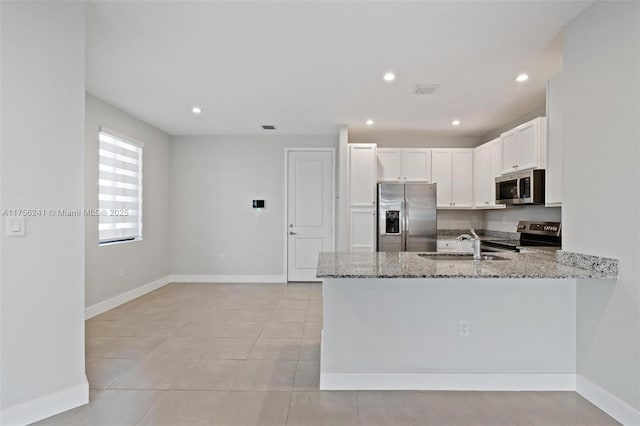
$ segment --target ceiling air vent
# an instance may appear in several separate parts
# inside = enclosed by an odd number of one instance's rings
[[[265,130],[274,130],[276,129],[275,125],[262,125],[262,128]]]
[[[414,94],[417,95],[427,95],[432,94],[439,89],[440,85],[441,84],[419,84],[415,86]]]

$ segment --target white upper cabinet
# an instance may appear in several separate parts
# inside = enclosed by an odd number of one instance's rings
[[[403,176],[402,163],[402,149],[384,148],[377,148],[377,159],[378,163],[377,176],[379,181],[401,181]]]
[[[431,149],[417,148],[415,149],[405,149],[402,154],[404,171],[403,176],[404,180],[409,181],[431,182]]]
[[[376,199],[377,165],[376,144],[349,144],[349,191],[350,205],[353,207],[375,207]]]
[[[417,148],[413,149],[403,148],[378,148],[377,152],[378,160],[378,181],[395,182],[411,181],[418,182],[431,182],[431,150],[424,148]]]
[[[501,174],[503,169],[502,164],[502,141],[500,137],[475,148],[474,157],[474,207],[481,208],[495,207],[504,208],[504,204],[498,205],[495,204],[495,178]]]
[[[516,171],[520,155],[520,147],[518,139],[518,135],[515,129],[510,130],[510,131],[503,133],[501,137],[503,153],[503,171],[501,172],[507,173]]]
[[[554,77],[548,81],[547,88],[547,162],[545,176],[545,202],[546,206],[560,206],[562,202],[562,126],[563,121],[562,98],[563,83],[562,74]]]
[[[432,149],[432,181],[437,184],[437,206],[443,208],[468,208],[472,207],[473,172],[473,149]]]
[[[472,207],[473,189],[473,149],[453,149],[452,168],[452,202],[454,207]]]
[[[502,142],[503,156],[503,174],[529,169],[544,168],[546,163],[546,117],[539,117],[502,134],[501,138]]]
[[[451,195],[452,181],[452,152],[448,149],[434,149],[432,152],[432,181],[437,184],[437,207],[451,207],[452,201]]]

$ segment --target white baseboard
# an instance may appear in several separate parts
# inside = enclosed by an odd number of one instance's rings
[[[171,275],[171,282],[182,283],[190,282],[201,283],[205,283],[209,282],[214,283],[285,283],[287,278],[283,275]]]
[[[71,388],[51,394],[40,397],[33,400],[9,407],[3,410],[0,422],[3,426],[20,426],[27,425],[51,416],[88,403],[89,395],[89,388],[87,381]]]
[[[603,388],[587,379],[581,375],[576,375],[576,392],[605,412],[619,422],[627,426],[640,426],[640,411],[636,409],[624,401],[615,396]]]
[[[469,374],[457,373],[395,373],[374,372],[370,373],[320,373],[320,390],[466,390],[489,391],[571,391],[575,390],[575,377],[574,373],[566,374],[493,374],[473,373]]]
[[[85,319],[89,319],[125,303],[150,292],[159,288],[171,282],[170,277],[168,276],[159,279],[136,288],[85,308]]]

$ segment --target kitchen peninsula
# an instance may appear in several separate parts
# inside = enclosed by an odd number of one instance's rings
[[[421,256],[417,253],[402,252],[356,253],[320,253],[317,276],[323,280],[324,318],[321,352],[320,389],[440,389],[465,390],[575,390],[576,312],[576,286],[581,279],[614,279],[617,273],[614,268],[586,269],[556,263],[556,253],[541,251],[529,253],[499,253],[499,260],[473,261]]]

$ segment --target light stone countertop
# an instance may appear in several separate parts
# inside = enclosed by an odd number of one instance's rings
[[[420,257],[417,253],[411,252],[345,253],[319,253],[317,278],[533,278],[541,278],[608,279],[616,279],[615,275],[606,272],[584,269],[557,263],[555,253],[538,251],[530,253],[513,253],[509,252],[489,253],[508,259],[506,260],[485,260],[476,262],[472,260],[436,260]]]

